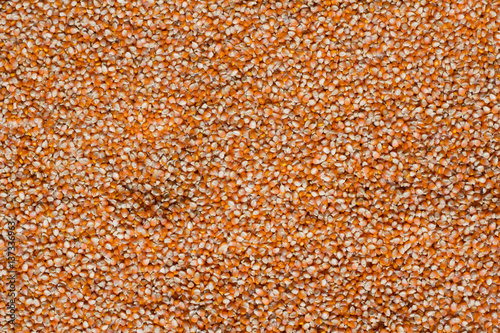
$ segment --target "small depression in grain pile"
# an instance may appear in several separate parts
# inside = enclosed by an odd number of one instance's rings
[[[498,332],[499,274],[499,189],[500,7],[498,1],[274,1],[219,1],[11,0],[0,3],[0,193],[1,241],[0,275],[6,277],[7,220],[17,220],[17,317],[15,326],[1,323],[2,331],[38,332]],[[7,313],[4,283],[0,311],[4,319]]]

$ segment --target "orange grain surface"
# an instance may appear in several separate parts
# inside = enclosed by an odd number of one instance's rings
[[[499,270],[500,42],[500,4],[495,1],[219,1],[11,0],[0,3],[0,217],[3,228],[9,219],[17,220],[17,332],[289,332],[498,332]],[[6,228],[1,229],[0,274],[4,282],[6,274]],[[5,287],[1,287],[0,317],[6,317]],[[2,321],[0,331],[13,329]]]

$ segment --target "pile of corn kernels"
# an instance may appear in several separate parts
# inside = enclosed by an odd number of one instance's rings
[[[500,2],[481,0],[331,1],[269,0],[10,0],[0,2],[0,259],[2,332],[263,332],[499,332],[500,102]],[[14,325],[3,323],[8,311],[5,297],[7,222],[16,221],[17,318]]]

